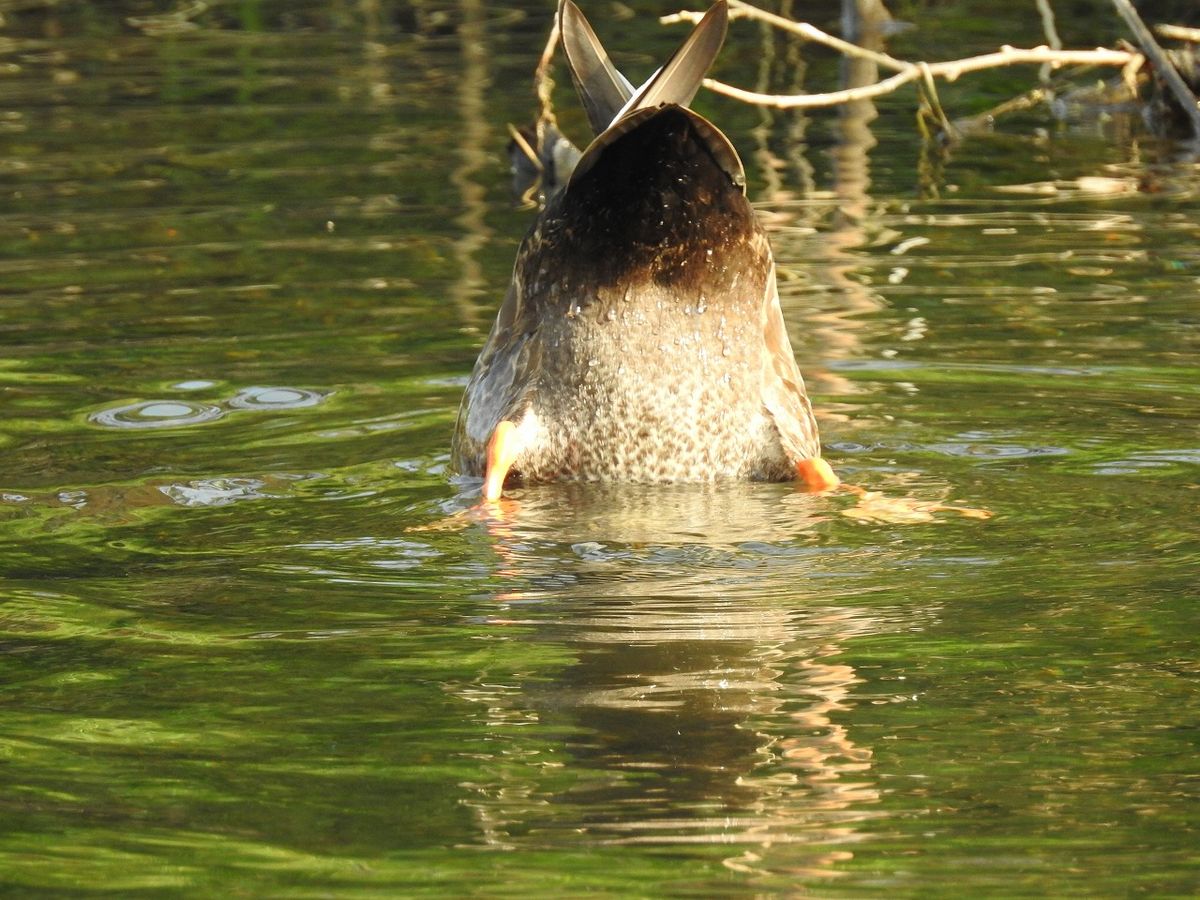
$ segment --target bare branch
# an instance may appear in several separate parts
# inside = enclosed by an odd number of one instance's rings
[[[1035,0],[1041,18],[1047,45],[1052,49],[1057,51],[1062,49],[1062,42],[1057,32],[1054,13],[1049,0]],[[1040,68],[1039,77],[1043,84],[1049,83],[1051,69],[1049,64],[1045,64]]]
[[[990,127],[999,116],[1015,112],[1031,109],[1044,103],[1050,94],[1046,86],[1040,86],[1030,90],[1023,94],[1005,101],[990,109],[965,119],[960,119],[954,123],[960,133],[967,134]]]
[[[1155,26],[1153,30],[1160,36],[1164,38],[1192,43],[1200,43],[1200,28],[1191,28],[1178,25],[1160,24]]]
[[[907,71],[911,64],[882,53],[874,52],[835,37],[807,23],[797,22],[760,9],[740,0],[728,0],[732,18],[746,18],[762,21],[816,43],[820,43],[848,56],[870,60],[884,68],[898,72]],[[672,24],[680,22],[698,22],[704,13],[685,11],[659,18],[661,24]]]
[[[993,53],[957,60],[926,64],[929,75],[953,81],[965,73],[1009,65],[1046,63],[1055,66],[1085,64],[1124,67],[1138,58],[1140,54],[1100,48],[1093,50],[1054,50],[1045,46],[1027,49],[1006,46]],[[903,63],[903,70],[896,75],[867,86],[821,94],[773,95],[747,91],[710,79],[704,80],[704,86],[715,92],[754,104],[784,108],[810,108],[831,106],[886,94],[922,77],[923,65]]]
[[[1021,64],[1042,64],[1049,68],[1083,64],[1127,67],[1138,58],[1139,54],[1100,48],[1093,50],[1065,50],[1044,46],[1024,50],[1007,46],[992,54],[936,63],[914,63],[869,50],[830,35],[807,23],[797,22],[757,8],[741,0],[729,0],[731,16],[759,20],[806,39],[829,47],[848,56],[869,60],[897,74],[872,84],[834,92],[815,94],[778,95],[748,91],[711,79],[704,80],[704,86],[715,92],[749,103],[780,108],[810,108],[831,106],[888,94],[913,81],[938,77],[953,81],[964,73],[997,67]],[[702,13],[683,11],[660,19],[663,24],[698,21]],[[1049,14],[1048,0],[1039,0],[1045,16]],[[1053,33],[1052,17],[1046,28]]]
[[[752,104],[782,108],[810,108],[830,106],[887,94],[910,82],[917,80],[921,75],[920,68],[913,65],[911,69],[874,84],[862,87],[820,94],[774,95],[748,91],[711,79],[704,79],[703,86],[717,93]]]
[[[1191,121],[1194,137],[1200,140],[1200,106],[1195,95],[1191,92],[1175,67],[1169,60],[1132,5],[1128,0],[1112,0],[1114,6],[1134,34],[1141,49],[1150,60]]]
[[[1055,19],[1053,11],[1048,0],[1036,0],[1039,13],[1042,19],[1043,29],[1048,45],[1055,50],[1062,50],[1062,45],[1061,39],[1057,33]]]

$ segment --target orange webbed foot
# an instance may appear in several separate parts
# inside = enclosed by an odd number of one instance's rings
[[[796,465],[797,473],[799,480],[803,481],[808,490],[815,492],[821,492],[833,490],[841,485],[841,481],[826,461],[820,457],[800,460]]]
[[[508,420],[503,420],[497,424],[488,443],[483,490],[483,500],[488,503],[494,503],[500,500],[505,479],[512,465],[523,448],[523,442],[515,424]]]

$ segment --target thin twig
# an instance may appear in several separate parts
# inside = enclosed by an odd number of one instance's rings
[[[1062,42],[1057,32],[1054,13],[1049,0],[1035,0],[1040,15],[1047,44],[1050,48],[1057,51],[1062,49]],[[1051,66],[1044,63],[1039,72],[1040,81],[1044,84],[1049,83]]]
[[[539,127],[546,123],[555,123],[552,105],[552,94],[554,83],[550,73],[551,68],[561,33],[558,14],[556,13],[551,30],[534,74],[534,88],[539,101]]]
[[[947,116],[941,103],[938,95],[935,81],[929,65],[925,63],[920,63],[921,75],[921,87],[931,114],[944,135],[950,138],[956,137],[956,129]]]
[[[760,9],[740,0],[729,0],[731,17],[748,18],[762,21],[811,41],[825,45],[847,56],[871,60],[882,67],[897,72],[906,72],[912,64],[878,52],[868,50],[855,44],[839,39],[807,23],[797,22]],[[682,22],[698,22],[704,13],[685,11],[660,18],[660,24],[672,24]]]
[[[954,124],[960,133],[968,134],[991,127],[998,117],[1011,113],[1031,109],[1045,103],[1050,94],[1049,89],[1045,86],[1040,86],[1005,101],[990,109],[975,115],[957,120]]]
[[[1132,5],[1128,0],[1112,0],[1114,6],[1134,35],[1142,50],[1152,63],[1190,119],[1194,137],[1200,141],[1200,104],[1185,83],[1176,68],[1169,60]]]
[[[522,133],[513,125],[510,122],[507,127],[510,137],[531,164],[535,167],[539,174],[544,173],[545,167],[540,158],[537,152],[529,143]]]
[[[953,81],[965,73],[1009,65],[1049,63],[1054,66],[1087,64],[1111,66],[1125,66],[1135,59],[1139,54],[1100,48],[1093,50],[1053,50],[1045,46],[1025,49],[1006,46],[993,53],[957,60],[927,64],[929,75]],[[922,66],[904,62],[904,69],[896,75],[867,86],[820,94],[773,95],[747,91],[710,79],[705,79],[704,86],[713,91],[745,102],[782,108],[809,108],[830,106],[887,94],[923,76]]]
[[[1122,81],[1131,96],[1136,97],[1138,93],[1138,78],[1140,71],[1146,62],[1146,58],[1140,53],[1136,53],[1133,57],[1122,69],[1121,76]]]
[[[1160,37],[1192,43],[1200,43],[1200,28],[1191,28],[1183,26],[1166,24],[1157,24],[1153,29]]]

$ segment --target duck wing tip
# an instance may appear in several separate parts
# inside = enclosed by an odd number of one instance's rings
[[[562,0],[559,11],[559,21],[562,43],[569,70],[594,132],[601,133],[611,124],[633,94],[633,87],[614,65],[585,16],[572,0]]]

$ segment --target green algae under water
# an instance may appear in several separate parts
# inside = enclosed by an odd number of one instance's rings
[[[908,94],[802,118],[698,98],[739,145],[778,253],[785,310],[834,464],[844,477],[890,496],[987,508],[995,518],[894,522],[855,516],[853,496],[807,497],[781,485],[528,488],[509,517],[445,519],[474,500],[445,470],[456,404],[531,215],[510,205],[504,127],[532,115],[529,80],[551,7],[261,1],[154,18],[153,3],[0,3],[0,679],[0,886],[8,895],[489,896],[659,895],[1186,896],[1200,892],[1200,533],[1200,169],[1173,148],[1105,123],[1014,122],[941,155],[920,150]],[[942,7],[890,49],[912,59],[1040,40],[1033,12],[966,3]],[[797,49],[736,22],[718,75],[739,84],[786,90],[799,74]],[[632,21],[595,20],[633,76],[643,77],[679,37],[641,3]],[[1019,90],[1028,71],[946,87],[945,105],[974,112]],[[836,60],[808,48],[803,73],[813,91],[834,86]],[[563,84],[561,120],[577,136],[584,122]],[[1112,35],[1074,33],[1067,40],[1091,46]]]

